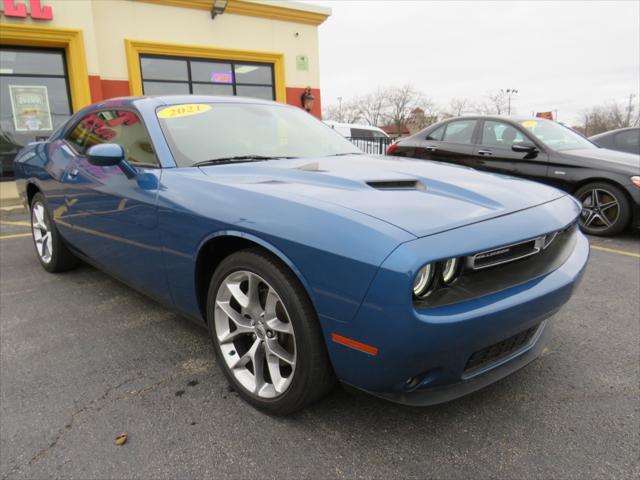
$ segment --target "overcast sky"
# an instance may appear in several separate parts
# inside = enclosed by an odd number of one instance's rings
[[[452,97],[468,97],[481,101],[490,90],[516,88],[519,92],[512,102],[517,114],[558,109],[559,121],[575,124],[585,108],[610,101],[627,102],[630,93],[640,94],[640,1],[464,1],[377,1],[311,0],[315,4],[330,7],[334,13],[320,28],[320,73],[323,105],[335,104],[339,95],[345,100],[378,87],[410,83],[440,105],[446,106]]]

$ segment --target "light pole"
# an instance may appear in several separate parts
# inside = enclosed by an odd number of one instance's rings
[[[343,122],[342,115],[342,101],[343,97],[339,96],[337,99],[339,103],[339,122],[341,123]]]
[[[502,91],[506,92],[508,99],[508,115],[510,115],[511,107],[511,97],[519,92],[518,91],[517,89],[506,89],[506,91],[504,90]]]

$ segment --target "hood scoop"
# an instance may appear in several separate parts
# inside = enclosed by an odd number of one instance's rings
[[[426,186],[421,182],[417,180],[377,180],[375,181],[366,181],[367,185],[378,190],[422,190],[426,190]]]
[[[326,170],[322,170],[320,167],[319,162],[315,161],[308,163],[295,167],[298,170],[314,172],[326,172]]]

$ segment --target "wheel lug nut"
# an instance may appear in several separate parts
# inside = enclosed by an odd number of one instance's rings
[[[267,337],[269,338],[273,338],[274,334],[273,331],[269,330],[268,332],[267,330]]]

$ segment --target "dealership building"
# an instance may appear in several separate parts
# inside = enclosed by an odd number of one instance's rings
[[[11,161],[21,146],[30,141],[45,138],[74,112],[91,103],[109,98],[132,95],[187,94],[234,95],[274,100],[300,106],[305,88],[310,87],[314,99],[306,108],[319,118],[321,109],[319,82],[318,26],[331,14],[329,9],[309,4],[285,1],[229,0],[0,0],[0,157],[2,161],[2,179],[7,180],[12,178]]]

